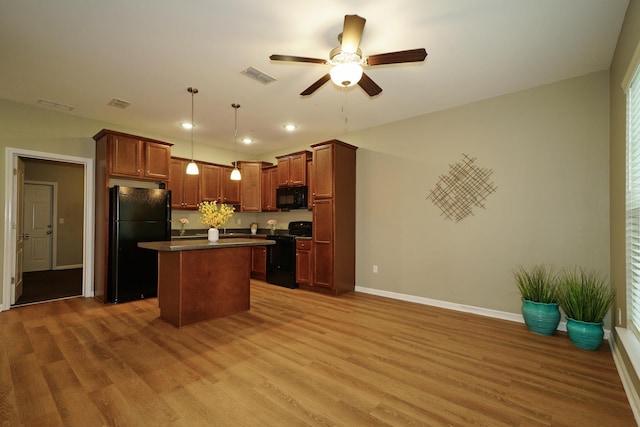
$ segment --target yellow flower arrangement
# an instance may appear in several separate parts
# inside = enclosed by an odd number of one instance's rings
[[[198,209],[201,214],[200,222],[214,228],[219,228],[227,222],[233,215],[235,208],[232,206],[224,204],[217,205],[217,201],[209,202],[205,201],[198,204]]]

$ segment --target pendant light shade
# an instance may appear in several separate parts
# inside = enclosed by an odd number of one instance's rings
[[[230,179],[236,181],[242,180],[241,179],[241,174],[239,170],[236,165],[236,167],[233,170],[230,176]]]
[[[237,157],[237,135],[238,131],[237,122],[237,112],[241,105],[234,103],[232,105],[235,111],[235,121],[234,144],[234,149]],[[234,164],[234,168],[229,178],[234,181],[241,181],[241,174],[239,170],[237,164],[237,160]]]
[[[188,163],[186,170],[186,174],[191,175],[198,175],[199,171],[198,167],[194,160],[194,119],[193,121],[194,113],[194,94],[199,93],[197,88],[190,87],[186,90],[191,94],[191,162]]]
[[[186,170],[186,174],[191,175],[197,175],[199,174],[199,170],[197,165],[192,159],[192,161],[188,163]]]

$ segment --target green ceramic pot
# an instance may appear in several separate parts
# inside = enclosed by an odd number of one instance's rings
[[[567,332],[571,340],[576,347],[587,350],[598,350],[603,340],[604,333],[603,326],[603,322],[596,323],[580,321],[575,319],[567,318]]]
[[[522,299],[522,313],[525,323],[531,332],[543,335],[553,335],[556,330],[560,320],[559,303],[543,303]]]

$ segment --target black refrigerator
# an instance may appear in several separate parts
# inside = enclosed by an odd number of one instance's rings
[[[118,303],[157,296],[158,256],[156,251],[138,248],[138,242],[159,241],[171,240],[171,190],[124,187],[115,185],[110,191],[109,226],[110,230],[108,270],[107,300],[112,303]]]

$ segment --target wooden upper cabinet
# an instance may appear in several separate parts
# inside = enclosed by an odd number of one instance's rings
[[[333,155],[333,145],[329,144],[315,148],[313,160],[313,169],[314,173],[313,178],[313,192],[312,196],[314,200],[333,197],[334,174]]]
[[[169,144],[145,139],[126,134],[116,133],[109,134],[110,156],[110,166],[109,175],[151,179],[165,181],[169,179],[169,165],[171,158],[171,145]]]
[[[222,181],[221,183],[222,187],[223,203],[237,205],[239,205],[241,200],[240,191],[241,193],[241,181],[234,181],[230,179],[233,168],[224,166],[222,169]]]
[[[230,178],[233,168],[226,166],[205,163],[202,165],[201,178],[201,196],[202,200],[211,201],[215,201],[222,203],[236,205],[240,204],[240,182],[231,180]]]
[[[261,180],[262,175],[260,162],[240,162],[241,178],[241,199],[240,212],[261,212],[261,195],[262,191]]]
[[[121,175],[138,177],[141,173],[142,157],[142,145],[140,139],[123,136],[114,135],[111,139],[110,147],[111,167],[110,171],[112,175]]]
[[[200,175],[186,175],[186,167],[190,161],[185,159],[172,158],[170,161],[170,179],[167,187],[172,193],[172,209],[179,209],[196,210],[198,204],[201,200],[200,195]],[[202,175],[202,165],[199,165],[200,172]]]
[[[169,176],[169,165],[171,157],[171,151],[170,146],[149,142],[144,142],[144,150],[145,154],[144,159],[144,177],[167,180]]]
[[[261,162],[242,161],[238,163],[241,173],[242,178],[240,182],[241,189],[240,194],[241,199],[240,208],[240,212],[261,212],[262,202],[262,167],[272,166],[273,163]]]
[[[278,186],[278,169],[275,165],[271,167],[265,168],[262,171],[262,212],[268,212],[277,211],[276,202],[276,190]]]
[[[278,187],[302,186],[307,185],[307,161],[313,154],[309,151],[302,151],[299,152],[276,157],[278,161]]]
[[[222,166],[210,164],[203,164],[200,171],[201,177],[201,199],[204,201],[215,201],[220,202],[222,197],[221,191],[222,171]]]

